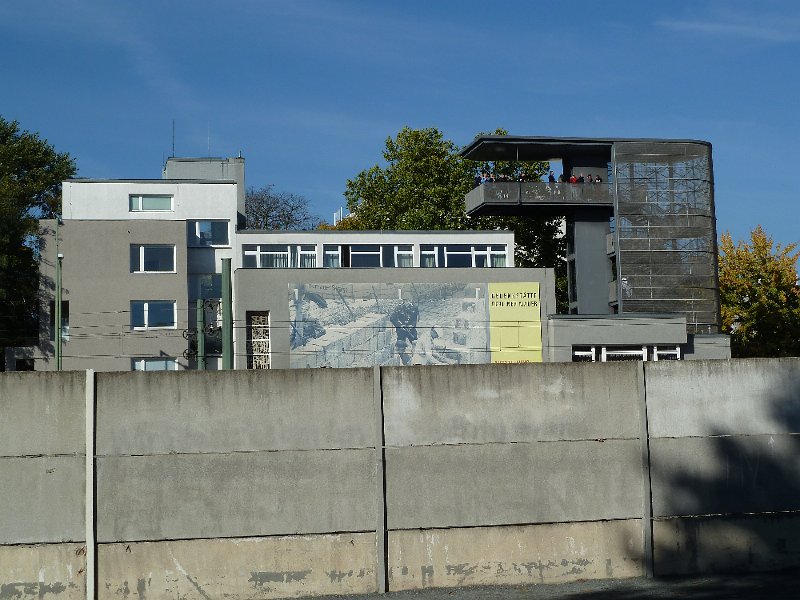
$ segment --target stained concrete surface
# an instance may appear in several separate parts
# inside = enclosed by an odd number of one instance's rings
[[[542,600],[564,599],[607,600],[682,599],[739,599],[743,600],[797,598],[800,584],[800,570],[794,569],[785,571],[744,575],[719,575],[685,579],[649,579],[641,577],[626,579],[613,579],[556,584],[513,586],[491,586],[464,588],[443,588],[408,591],[385,594],[339,595],[331,597],[343,600]]]

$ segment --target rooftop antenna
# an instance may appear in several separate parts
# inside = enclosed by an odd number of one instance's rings
[[[171,157],[175,158],[175,120],[173,117],[172,124],[172,153]]]

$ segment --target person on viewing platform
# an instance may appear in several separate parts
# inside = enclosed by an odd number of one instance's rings
[[[601,180],[600,176],[596,176],[594,182],[597,183],[602,183],[602,178]]]
[[[577,179],[577,183],[584,183],[585,181],[585,179],[583,173],[580,173],[579,177]]]
[[[556,181],[553,170],[549,172],[548,181],[550,183],[555,183],[555,181]]]
[[[593,176],[589,173],[587,177],[586,182],[593,183],[594,181]]]
[[[577,183],[577,179],[575,175],[574,174],[569,177],[569,183],[573,184]]]

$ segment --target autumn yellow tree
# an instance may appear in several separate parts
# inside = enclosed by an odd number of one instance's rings
[[[737,357],[763,357],[800,356],[800,289],[798,285],[797,262],[800,251],[796,251],[797,243],[781,247],[759,225],[751,233],[750,240],[734,243],[729,233],[722,234],[720,241],[720,294],[723,330],[731,335],[732,356]]]

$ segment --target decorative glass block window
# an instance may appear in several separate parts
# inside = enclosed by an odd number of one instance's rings
[[[413,254],[412,245],[398,245],[394,246],[394,266],[403,268],[408,267],[413,267]]]
[[[172,329],[176,328],[177,319],[176,316],[176,302],[164,300],[137,300],[130,303],[131,315],[131,328],[135,330],[162,329]]]
[[[376,244],[372,245],[351,245],[350,250],[350,266],[354,268],[359,268],[382,267],[382,261],[381,246]]]
[[[177,362],[175,358],[144,358],[140,359],[132,359],[133,370],[138,371],[173,371],[177,370]]]
[[[188,231],[188,242],[190,246],[229,246],[229,222],[224,220],[199,220],[197,221],[187,221]]]
[[[434,268],[439,266],[438,261],[438,250],[436,245],[420,245],[420,266],[427,268]]]
[[[342,264],[341,257],[341,246],[337,245],[327,245],[323,245],[323,268],[341,268]]]
[[[130,247],[130,271],[133,273],[175,272],[175,245],[131,245]]]
[[[270,369],[270,334],[269,311],[247,311],[246,316],[247,338],[247,369]]]
[[[173,210],[173,197],[170,195],[129,195],[129,212],[168,212]]]

